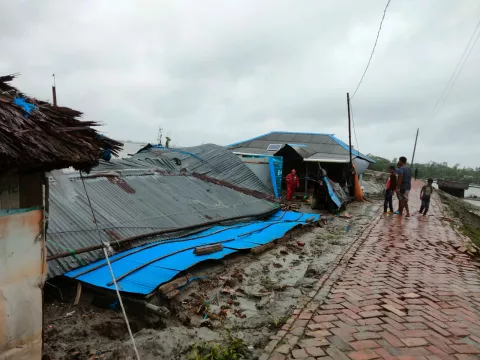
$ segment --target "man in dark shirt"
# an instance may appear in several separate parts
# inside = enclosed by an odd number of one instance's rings
[[[386,185],[386,187],[384,205],[384,213],[387,213],[387,208],[389,208],[389,213],[392,214],[393,212],[393,195],[396,190],[397,186],[397,178],[395,174],[395,167],[390,165],[389,169],[390,175]]]
[[[410,213],[408,203],[408,198],[411,187],[412,171],[407,165],[407,158],[403,156],[399,158],[398,167],[398,175],[399,173],[397,184],[397,196],[399,200],[399,209],[398,211],[400,215],[403,215],[403,210],[406,209],[406,217],[410,217]]]

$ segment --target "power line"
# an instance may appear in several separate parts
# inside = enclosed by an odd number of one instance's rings
[[[385,8],[383,14],[380,24],[375,42],[369,59],[367,65],[361,78],[357,86],[355,91],[350,99],[354,99],[353,98],[357,92],[363,80],[371,62],[380,34],[382,27],[383,22],[386,14],[386,12],[391,1],[392,0],[388,0]]]
[[[457,64],[454,71],[451,76],[448,82],[436,104],[432,111],[432,119],[437,115],[444,103],[450,92],[454,86],[459,76],[462,71],[464,66],[471,54],[480,36],[480,32],[478,32],[473,44],[470,48],[469,47],[480,25],[480,20],[479,20]],[[467,55],[468,48],[469,50]]]

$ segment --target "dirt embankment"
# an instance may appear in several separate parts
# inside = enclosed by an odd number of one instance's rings
[[[440,190],[436,190],[440,197],[444,206],[445,211],[448,217],[447,220],[451,222],[454,227],[461,233],[469,238],[477,247],[480,246],[480,208],[444,192]],[[478,257],[480,255],[479,251],[474,251]]]

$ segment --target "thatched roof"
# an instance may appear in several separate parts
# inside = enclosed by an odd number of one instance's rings
[[[103,136],[91,127],[100,125],[92,121],[80,121],[81,112],[65,107],[55,107],[47,102],[28,97],[9,84],[17,75],[9,75],[0,77],[0,171],[11,170],[25,171],[42,170],[47,171],[71,166],[80,170],[87,170],[98,164],[99,155],[108,147],[116,157],[123,144]],[[34,107],[29,114],[27,110],[31,103]],[[27,109],[20,104],[25,99]]]

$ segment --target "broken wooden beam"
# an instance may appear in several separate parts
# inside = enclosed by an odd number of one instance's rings
[[[163,306],[159,306],[149,303],[145,303],[145,306],[146,310],[157,314],[163,317],[169,317],[170,315],[170,310]]]
[[[80,299],[82,291],[82,286],[80,282],[78,282],[77,285],[76,298],[75,296],[74,304],[75,306],[79,304]]]
[[[163,294],[165,295],[175,290],[177,290],[181,287],[185,285],[189,282],[189,279],[193,277],[190,273],[187,275],[179,278],[169,282],[159,287],[159,291]]]
[[[255,254],[259,254],[272,248],[276,245],[275,244],[274,242],[272,242],[259,246],[255,247],[251,249],[251,253]]]
[[[222,251],[223,249],[223,245],[221,244],[214,244],[210,245],[197,247],[194,249],[194,254],[197,255],[203,255],[210,254],[216,252]]]

